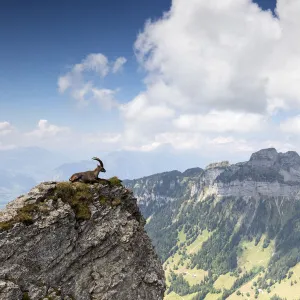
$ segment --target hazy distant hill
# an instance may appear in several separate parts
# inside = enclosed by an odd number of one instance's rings
[[[21,194],[26,192],[38,182],[51,179],[53,169],[62,163],[69,160],[61,154],[48,151],[44,149],[35,147],[28,147],[26,148],[19,148],[8,150],[0,151],[0,209],[6,203]]]
[[[27,191],[34,186],[36,182],[35,181],[32,177],[22,174],[15,174],[4,170],[0,170],[0,208],[4,206],[8,201],[13,199],[17,196]]]
[[[269,299],[276,294],[283,298],[296,299],[300,298],[300,156],[295,152],[279,153],[274,149],[264,149],[253,154],[248,162],[230,165],[226,162],[209,165],[205,170],[193,169],[182,173],[177,171],[167,172],[124,182],[128,187],[132,189],[148,222],[146,228],[159,254],[163,260],[168,280],[168,300],[186,299]]]
[[[0,151],[0,169],[2,170],[0,174],[0,206],[8,201],[13,199],[21,193],[27,192],[33,186],[39,182],[47,180],[68,180],[71,174],[76,172],[95,169],[97,163],[87,156],[85,160],[78,160],[72,159],[61,154],[36,147],[27,147],[8,150],[4,151]],[[104,162],[107,173],[99,175],[105,178],[116,176],[125,179],[131,179],[175,168],[181,170],[190,165],[194,165],[196,162],[204,159],[197,155],[187,157],[182,153],[173,152],[166,148],[151,152],[116,151],[106,154],[95,151],[95,156],[99,156]],[[85,157],[84,153],[80,153],[82,157]]]
[[[121,151],[118,151],[100,156],[104,163],[107,173],[99,175],[105,178],[115,176],[117,176],[122,179],[131,179],[149,175],[174,169],[183,170],[188,166],[193,166],[196,162],[202,160],[200,156],[194,156],[186,157],[184,154],[159,151],[160,152],[141,152]],[[84,170],[95,169],[96,163],[90,159],[79,162],[65,163],[54,170],[53,177],[65,180],[69,178],[70,174]]]
[[[1,151],[0,152],[0,168],[7,171],[21,173],[31,176],[37,180],[43,179],[45,177],[50,174],[52,170],[61,164],[70,160],[67,157],[59,153],[49,151],[45,149],[36,147],[26,147],[22,148],[19,148]]]

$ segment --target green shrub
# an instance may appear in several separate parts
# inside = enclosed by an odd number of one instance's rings
[[[33,222],[33,213],[38,212],[39,210],[39,206],[36,204],[28,204],[22,207],[17,210],[17,215],[12,219],[8,221],[2,222],[0,222],[0,230],[2,231],[6,231],[12,228],[14,224],[18,223],[22,223],[26,225],[31,225]]]
[[[55,197],[56,199],[60,198],[63,202],[67,203],[71,206],[75,213],[77,220],[86,220],[90,219],[91,215],[90,208],[89,210],[89,205],[92,201],[92,195],[88,185],[82,183],[78,183],[72,184],[67,182],[63,182],[57,184],[55,192]]]
[[[117,176],[113,176],[115,177],[112,177],[109,179],[108,180],[112,186],[122,186],[122,182]]]
[[[27,204],[18,210],[18,213],[15,219],[18,222],[24,223],[26,225],[31,225],[33,222],[33,218],[32,214],[38,212],[39,210],[39,206],[36,204]]]
[[[6,221],[4,222],[0,222],[0,230],[2,231],[6,231],[12,228],[14,224],[14,223],[10,221]]]
[[[24,292],[22,298],[22,300],[30,300],[30,298],[28,294],[28,292]]]
[[[108,200],[105,196],[101,195],[99,198],[99,202],[104,205],[105,204],[106,204]]]

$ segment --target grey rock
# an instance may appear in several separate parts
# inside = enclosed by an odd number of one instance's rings
[[[45,182],[32,189],[28,194],[20,197],[8,204],[6,208],[0,212],[0,299],[13,300],[22,299],[24,293],[28,293],[31,300],[48,299],[63,300],[101,300],[115,299],[126,300],[162,300],[165,289],[165,281],[163,269],[159,260],[144,229],[145,222],[137,206],[136,201],[131,192],[123,187],[110,187],[99,184],[85,185],[91,196],[90,200],[84,204],[88,209],[91,217],[83,219],[79,216],[77,206],[64,194],[59,194],[59,184],[55,182]],[[80,196],[79,184],[64,184],[75,190],[75,195]],[[22,217],[21,212],[29,214],[30,219]],[[82,197],[80,201],[88,201]],[[28,208],[33,209],[28,213]]]
[[[150,217],[155,210],[159,210],[163,206],[167,204],[178,200],[182,195],[185,191],[189,182],[185,180],[187,176],[196,180],[204,171],[200,168],[192,168],[194,169],[189,169],[182,173],[178,171],[174,171],[166,172],[160,174],[156,174],[138,179],[134,180],[124,180],[123,182],[125,186],[134,191],[134,195],[136,196],[139,207],[146,218]]]
[[[215,168],[224,168],[230,166],[230,165],[229,161],[223,161],[221,162],[217,162],[209,164],[205,169],[206,170],[212,169]]]
[[[15,284],[13,282],[0,280],[0,299],[19,299],[22,297],[22,293],[19,287]]]
[[[252,154],[250,158],[250,162],[257,165],[271,166],[275,162],[277,161],[278,157],[279,154],[277,153],[276,149],[272,148],[267,148],[269,149],[263,149],[259,151]]]

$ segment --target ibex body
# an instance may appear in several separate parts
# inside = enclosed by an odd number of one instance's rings
[[[106,172],[106,170],[104,168],[103,162],[98,158],[97,157],[93,157],[93,159],[98,161],[99,163],[95,169],[96,170],[76,173],[71,176],[69,180],[69,181],[74,182],[90,183],[94,183],[99,182],[100,179],[98,177],[99,173],[102,172]]]

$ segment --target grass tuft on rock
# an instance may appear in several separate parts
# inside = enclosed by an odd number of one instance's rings
[[[0,230],[2,231],[6,231],[10,229],[17,223],[22,223],[28,226],[29,225],[33,224],[33,214],[39,211],[39,206],[36,204],[28,204],[22,207],[17,210],[17,215],[12,219],[8,221],[2,222],[0,222]]]
[[[13,227],[13,223],[11,221],[8,221],[4,222],[0,222],[0,231],[6,231],[12,228]]]
[[[71,206],[75,213],[77,220],[86,220],[90,219],[91,215],[90,211],[89,206],[93,199],[89,186],[83,183],[77,183],[73,184],[66,182],[62,182],[57,184],[55,192],[55,197],[56,199],[60,198],[63,202],[67,203]]]
[[[28,292],[24,292],[22,298],[22,300],[30,300],[30,298],[28,294]]]
[[[33,222],[33,213],[35,213],[39,211],[39,206],[36,204],[28,204],[18,210],[18,213],[15,219],[16,219],[16,221],[23,223],[26,225],[31,225]]]
[[[112,186],[122,186],[122,180],[120,180],[117,176],[113,176],[115,177],[112,177],[109,179],[108,180]]]
[[[109,199],[103,195],[102,194],[99,198],[99,202],[103,205],[108,203]]]

